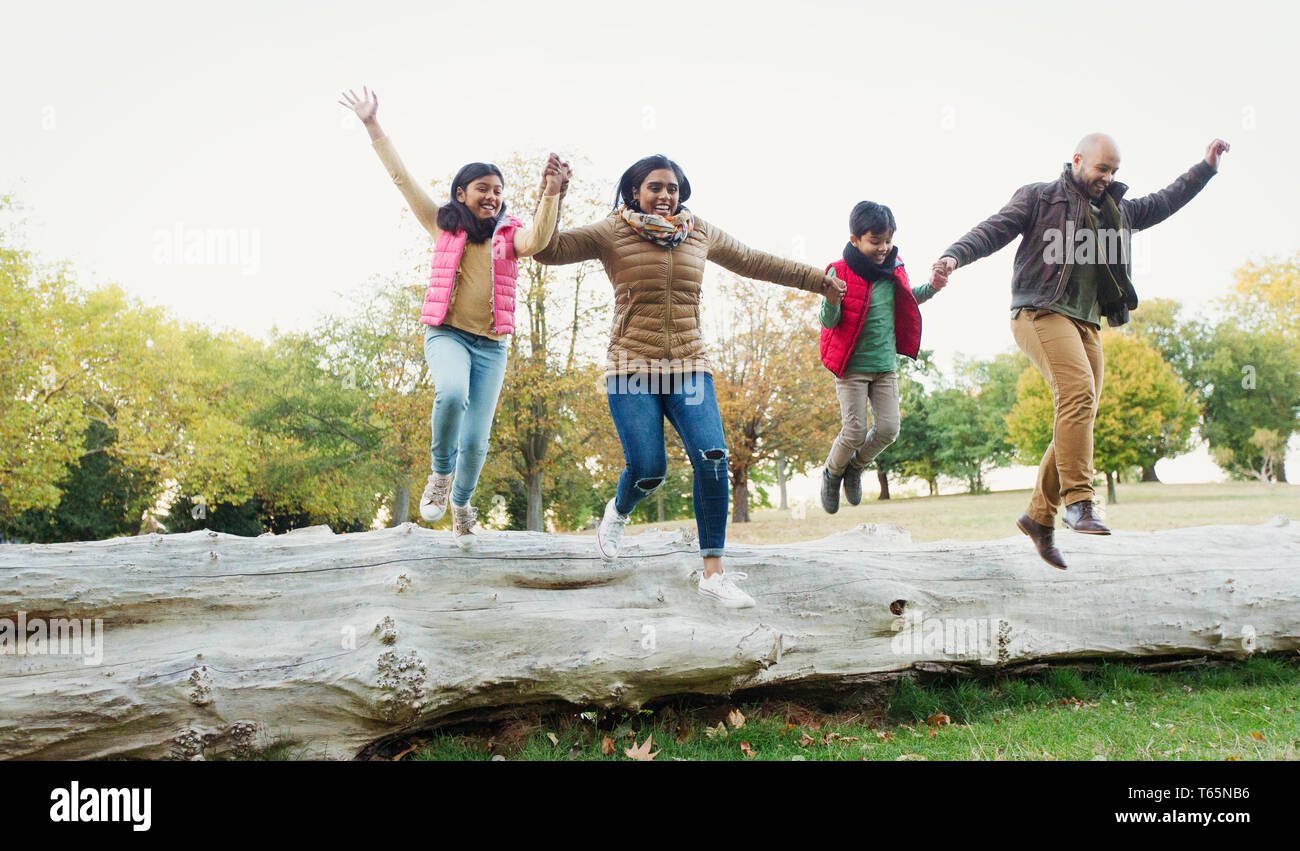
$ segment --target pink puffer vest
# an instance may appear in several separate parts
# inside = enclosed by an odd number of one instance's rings
[[[513,330],[518,262],[515,255],[513,238],[516,229],[522,225],[521,221],[508,215],[498,223],[491,241],[493,283],[492,300],[494,332],[500,334],[511,334]],[[422,309],[421,322],[430,325],[440,325],[446,317],[458,267],[467,239],[465,230],[448,231],[442,230],[436,242],[431,267],[431,275]]]

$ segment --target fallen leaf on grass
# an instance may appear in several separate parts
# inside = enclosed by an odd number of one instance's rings
[[[717,726],[712,728],[706,726],[705,731],[707,737],[711,739],[716,738],[727,738],[729,734],[724,723],[719,722]]]
[[[1258,741],[1264,741],[1264,736],[1260,732],[1256,731],[1251,731],[1250,735],[1254,739]]]
[[[726,718],[727,723],[734,729],[739,729],[745,724],[745,717],[739,709],[734,709],[730,712],[729,712]]]
[[[604,736],[602,741],[601,750],[602,754],[606,756],[614,755],[615,750],[615,744],[613,739],[608,736]]]
[[[892,742],[894,739],[894,733],[890,730],[886,730],[884,731],[877,731],[876,735],[878,739],[888,742]]]
[[[548,732],[546,735],[548,739],[549,739],[553,746],[558,746],[559,741],[556,735],[553,733]]]
[[[948,715],[941,713],[936,713],[927,718],[927,724],[932,727],[936,727],[950,724],[951,720]]]
[[[927,758],[923,755],[915,753],[906,753],[895,758],[895,761],[927,761]]]
[[[741,741],[740,746],[741,752],[748,758],[753,758],[757,755],[752,749],[748,741]]]
[[[650,752],[653,740],[653,735],[650,735],[642,745],[625,749],[626,756],[634,760],[641,761],[652,761],[660,751]]]
[[[402,757],[416,750],[418,746],[416,745],[411,745],[411,746],[392,757],[392,761],[400,761]]]
[[[830,732],[825,737],[825,742],[828,743],[832,741],[851,742],[860,741],[857,737],[844,736],[834,732]]]
[[[800,747],[806,748],[810,745],[814,744],[815,740],[806,733],[803,733],[798,743]]]
[[[675,739],[678,744],[683,744],[690,739],[692,732],[688,724],[684,721],[677,726]]]

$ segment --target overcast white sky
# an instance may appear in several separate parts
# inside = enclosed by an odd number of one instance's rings
[[[118,282],[133,294],[188,318],[262,334],[273,325],[300,330],[337,305],[333,294],[403,266],[403,252],[426,247],[353,115],[336,104],[340,89],[367,85],[381,93],[380,119],[417,180],[445,177],[464,162],[547,148],[591,159],[588,175],[609,188],[625,166],[647,153],[665,152],[683,165],[694,187],[691,209],[752,245],[822,265],[840,254],[851,206],[864,197],[890,205],[900,224],[896,242],[916,278],[957,236],[1001,206],[1019,184],[1054,178],[1080,136],[1096,129],[1116,136],[1131,197],[1160,189],[1197,161],[1216,135],[1232,143],[1219,175],[1187,208],[1148,234],[1135,277],[1140,297],[1171,296],[1199,308],[1231,286],[1233,270],[1245,261],[1298,249],[1294,149],[1300,138],[1295,4],[1095,2],[1047,9],[1035,2],[865,4],[852,2],[670,4],[370,2],[364,4],[232,1],[198,6],[165,2],[7,4],[0,69],[7,96],[0,118],[0,191],[14,191],[28,209],[30,241],[46,260],[73,260],[85,284]],[[949,289],[925,306],[926,341],[946,368],[955,352],[984,357],[1013,345],[1006,318],[1013,246],[953,276]],[[236,228],[257,239],[257,265],[157,263],[157,234],[179,228]]]

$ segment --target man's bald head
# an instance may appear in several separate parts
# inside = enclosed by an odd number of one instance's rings
[[[1114,179],[1119,166],[1120,156],[1117,144],[1113,138],[1103,133],[1090,133],[1079,141],[1072,159],[1072,173],[1081,186],[1092,198],[1099,198]]]

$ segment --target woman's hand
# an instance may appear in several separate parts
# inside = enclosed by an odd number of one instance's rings
[[[833,268],[826,272],[826,288],[823,294],[827,301],[834,306],[839,306],[846,291],[846,284],[836,276]]]
[[[367,87],[363,87],[364,97],[359,98],[352,89],[342,94],[345,100],[338,100],[340,104],[353,110],[358,117],[367,128],[372,140],[376,140],[383,135],[379,128],[376,115],[378,104],[377,94],[369,91]]]
[[[554,153],[550,153],[543,174],[543,195],[560,195],[567,189],[571,173],[571,169],[567,161],[563,161]]]

